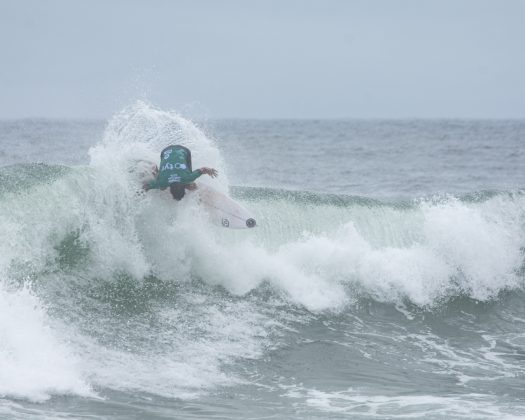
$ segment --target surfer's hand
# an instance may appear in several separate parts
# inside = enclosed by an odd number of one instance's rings
[[[218,172],[217,170],[213,168],[204,167],[200,169],[203,174],[206,174],[213,178],[217,177],[218,176]]]
[[[144,182],[143,184],[143,188],[146,192],[147,191],[150,189],[149,184],[148,182]]]
[[[155,177],[158,175],[159,169],[158,171],[158,167],[159,166],[155,165],[154,166],[152,169],[152,173]]]

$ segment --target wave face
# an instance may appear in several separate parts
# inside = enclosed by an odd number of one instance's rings
[[[41,402],[32,414],[45,418],[70,408],[65,400],[53,401],[54,407],[41,403],[60,395],[77,396],[76,407],[87,412],[104,412],[107,404],[120,403],[123,417],[137,408],[124,403],[131,397],[144,402],[139,411],[145,416],[180,415],[190,406],[196,415],[265,415],[277,403],[288,417],[336,415],[430,415],[434,413],[459,415],[466,405],[483,417],[511,415],[524,406],[516,403],[523,368],[519,362],[523,344],[523,267],[525,194],[521,191],[489,191],[388,202],[362,197],[249,187],[230,187],[222,151],[194,124],[176,114],[139,103],[117,114],[107,125],[102,141],[90,149],[90,165],[17,164],[0,168],[0,396],[0,413],[20,419],[32,407],[22,401]],[[205,213],[191,196],[176,205],[166,192],[153,191],[145,194],[137,187],[149,161],[157,162],[159,150],[175,142],[192,149],[194,166],[216,166],[221,176],[216,180],[202,180],[230,194],[255,213],[259,227],[245,231],[228,231],[210,224]],[[241,395],[221,410],[215,407],[229,394]],[[256,398],[262,401],[258,407],[245,406]]]

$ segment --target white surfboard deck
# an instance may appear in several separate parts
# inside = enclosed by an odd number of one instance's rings
[[[252,228],[256,226],[256,221],[252,214],[245,208],[231,198],[207,185],[199,182],[197,192],[200,202],[210,215],[210,220],[215,224],[232,229],[241,229]]]

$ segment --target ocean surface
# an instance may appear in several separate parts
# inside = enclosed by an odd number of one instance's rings
[[[137,101],[105,121],[31,120],[0,121],[0,419],[141,419],[206,418],[215,419],[406,419],[525,419],[525,120],[247,120],[191,121],[178,114]],[[194,166],[214,166],[221,174],[215,181],[205,176],[199,180],[231,195],[256,215],[258,228],[234,231],[210,224],[205,211],[189,196],[178,204],[164,191],[141,192],[138,165],[144,161],[157,161],[160,149],[175,142],[192,149]]]

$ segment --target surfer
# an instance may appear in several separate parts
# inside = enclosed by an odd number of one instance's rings
[[[216,169],[205,167],[192,171],[191,152],[188,148],[180,145],[171,145],[162,150],[160,157],[160,167],[154,166],[153,173],[155,179],[148,181],[143,184],[143,188],[147,191],[151,189],[159,189],[164,190],[169,187],[171,193],[174,199],[179,201],[184,197],[186,189],[194,191],[197,187],[194,181],[203,174],[207,174],[214,179],[218,174]]]

